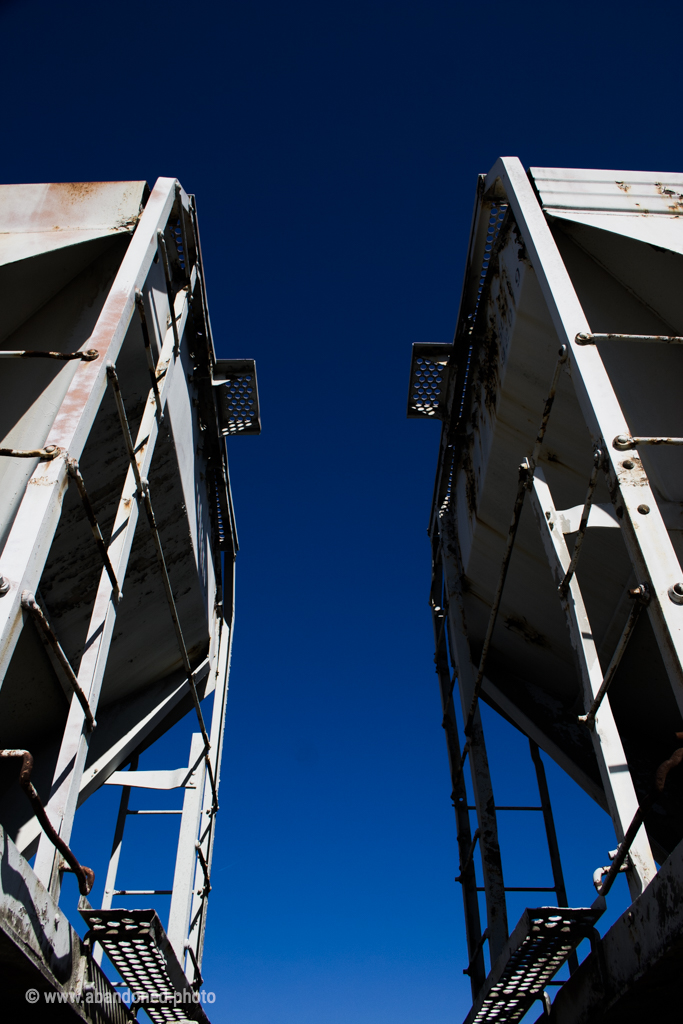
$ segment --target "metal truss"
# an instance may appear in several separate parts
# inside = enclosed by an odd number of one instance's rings
[[[44,357],[80,360],[44,445],[38,450],[1,449],[0,455],[38,459],[3,550],[0,611],[0,679],[11,661],[25,614],[33,618],[70,703],[49,797],[41,814],[22,825],[16,846],[27,855],[36,850],[34,873],[54,901],[59,899],[66,850],[77,864],[68,847],[77,806],[104,782],[123,786],[102,911],[110,910],[114,898],[141,892],[115,886],[131,787],[168,788],[168,773],[137,772],[138,751],[193,706],[200,732],[193,737],[189,762],[172,784],[185,788],[168,933],[168,941],[177,961],[196,987],[201,981],[201,966],[215,832],[234,608],[232,563],[238,547],[225,459],[219,423],[212,424],[216,453],[208,455],[211,477],[207,489],[218,507],[212,557],[217,560],[216,580],[220,580],[221,549],[226,553],[227,595],[219,589],[210,612],[209,654],[199,660],[188,650],[165,559],[162,524],[157,523],[148,478],[161,425],[172,397],[181,409],[199,405],[188,393],[188,369],[212,387],[212,365],[200,366],[184,340],[186,324],[211,340],[194,203],[175,179],[160,178],[148,199],[86,348],[73,354],[24,351],[2,352],[4,358]],[[129,705],[102,729],[97,722],[98,706],[140,513],[153,543],[183,670],[131,697]],[[102,565],[78,671],[74,671],[41,603],[38,586],[59,521],[68,481],[75,481]],[[103,538],[78,463],[108,386],[112,389],[129,463],[108,544]],[[125,384],[117,375],[117,359],[134,317],[138,317],[151,384],[134,437],[126,407]],[[147,282],[153,264],[161,261],[169,306],[165,324],[161,322]],[[172,271],[167,243],[170,231],[183,280]],[[254,369],[251,362],[249,409],[259,411]],[[200,701],[214,693],[212,722],[205,724]],[[244,404],[238,387],[229,409]],[[85,915],[95,913],[84,896],[80,906]],[[193,536],[197,563],[206,556]],[[98,754],[86,769],[91,746]],[[212,400],[208,417],[218,414]],[[4,751],[5,757],[28,752]],[[194,455],[190,437],[190,466]],[[130,763],[131,771],[117,770]]]
[[[474,1005],[468,1021],[518,1021],[537,997],[546,1001],[544,987],[567,959],[572,973],[578,965],[574,949],[604,911],[605,899],[619,871],[625,871],[632,899],[637,900],[655,878],[657,869],[643,821],[669,771],[683,760],[683,749],[662,764],[647,796],[639,802],[608,694],[640,615],[647,612],[678,708],[683,710],[683,572],[644,468],[639,458],[623,456],[644,446],[677,446],[681,437],[633,436],[596,343],[680,345],[680,335],[593,333],[528,176],[516,158],[502,158],[480,182],[473,220],[469,259],[456,335],[459,365],[450,346],[414,346],[408,415],[443,419],[440,453],[430,526],[433,569],[431,596],[438,672],[456,816],[469,962]],[[469,430],[463,418],[464,396],[471,376],[472,341],[494,247],[506,215],[511,221],[524,260],[533,268],[560,344],[545,402],[529,412],[539,425],[532,449],[519,451],[518,483],[508,531],[499,553],[499,567],[486,627],[475,660],[465,606],[466,580],[464,548],[472,542],[464,514],[459,519],[455,501],[456,449]],[[571,940],[554,948],[550,960],[533,937],[532,917],[539,927],[551,911],[529,911],[509,940],[505,892],[525,890],[504,885],[497,827],[497,811],[492,789],[479,706],[481,698],[490,702],[530,738],[553,874],[553,885],[539,891],[554,892],[561,909],[567,900],[545,774],[539,751],[541,747],[603,804],[610,813],[618,843],[609,866],[594,873],[598,897],[591,909],[557,910],[557,923],[572,915]],[[604,793],[598,793],[554,741],[488,678],[486,669],[524,506],[530,504],[574,653],[583,693],[584,714],[578,717],[591,741]],[[603,672],[577,573],[587,529],[593,525],[620,527],[637,584],[629,589],[618,641]],[[566,511],[557,509],[539,459],[561,374],[569,375],[591,439],[594,456],[583,505]],[[606,482],[614,509],[593,503],[600,477]],[[461,748],[454,703],[457,686],[466,740]],[[464,776],[468,761],[475,805],[468,808]],[[482,932],[477,892],[485,893],[486,927]],[[483,886],[476,885],[474,852],[480,850]],[[483,951],[488,942],[491,971],[487,979]],[[505,323],[498,323],[502,347],[508,344]],[[484,465],[489,453],[481,439],[479,457]],[[476,811],[477,826],[473,835],[469,811]],[[576,533],[572,551],[566,542],[567,533]],[[501,547],[498,533],[490,546]]]

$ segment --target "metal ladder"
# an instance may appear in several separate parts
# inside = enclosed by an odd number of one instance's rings
[[[452,786],[451,796],[456,815],[457,837],[460,859],[460,872],[456,879],[463,887],[469,962],[463,973],[468,974],[472,982],[473,998],[482,990],[486,977],[483,952],[485,942],[489,939],[489,928],[482,931],[477,893],[486,891],[486,887],[477,885],[474,858],[476,847],[481,837],[481,827],[472,835],[469,812],[478,810],[476,805],[468,804],[464,775],[465,760],[477,741],[483,746],[484,736],[470,735],[461,753],[453,696],[455,685],[449,667],[446,633],[447,612],[440,601],[432,604],[436,648],[435,661],[441,694],[443,715],[442,722],[446,735]],[[503,892],[550,892],[555,893],[559,907],[567,908],[568,902],[554,820],[545,770],[537,743],[529,739],[530,751],[535,771],[540,801],[539,805],[494,806],[494,811],[529,812],[542,812],[553,878],[553,886],[502,886]],[[572,951],[566,957],[571,973],[579,966],[576,952]]]
[[[177,991],[187,1000],[185,991],[196,991],[201,984],[200,959],[201,920],[205,902],[211,888],[208,864],[203,850],[212,827],[212,814],[204,797],[208,781],[202,733],[192,735],[188,766],[172,770],[138,771],[139,755],[132,756],[129,771],[115,771],[105,784],[122,786],[122,790],[101,909],[82,906],[81,912],[91,929],[91,937],[95,946],[94,958],[99,964],[105,951],[137,999],[154,1020],[150,998],[151,975],[140,967],[144,961],[138,956],[127,957],[126,950],[131,951],[130,934],[140,932],[139,943],[157,948],[156,957],[166,963],[162,989],[165,994],[161,1002],[168,1003],[168,992]],[[172,889],[143,889],[117,888],[117,878],[127,818],[139,815],[180,815],[180,827]],[[132,787],[161,791],[179,788],[185,789],[182,809],[134,809],[129,806]],[[168,929],[166,933],[154,910],[132,911],[111,907],[116,897],[171,895]],[[170,1018],[162,1014],[158,1020],[184,1020],[182,1016]],[[186,973],[191,970],[191,982]]]

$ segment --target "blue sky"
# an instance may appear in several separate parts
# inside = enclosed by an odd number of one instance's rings
[[[240,540],[236,631],[218,833],[204,972],[217,1024],[459,1024],[469,1005],[454,823],[431,641],[427,524],[438,437],[437,424],[405,421],[410,346],[413,341],[451,341],[456,317],[477,174],[508,153],[531,165],[681,170],[679,43],[671,13],[648,27],[643,5],[353,0],[203,3],[48,4],[42,0],[2,0],[4,182],[178,178],[197,198],[212,321],[219,356],[256,357],[264,428],[262,437],[230,439],[229,452]],[[556,769],[548,767],[571,900],[580,906],[593,898],[591,875],[614,842],[609,820]],[[487,712],[488,741],[498,803],[534,802],[532,770],[524,740]],[[516,817],[501,824],[507,884],[549,884],[550,871],[541,836]],[[113,795],[105,791],[82,811],[73,845],[102,879],[113,823]],[[193,724],[188,721],[163,743],[159,761],[175,767]],[[140,837],[139,851],[152,850],[163,874],[169,845]],[[610,896],[612,918],[626,897],[622,878]],[[524,905],[510,901],[512,925]]]

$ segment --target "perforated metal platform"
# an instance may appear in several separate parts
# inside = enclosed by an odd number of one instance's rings
[[[579,943],[588,936],[602,911],[594,908],[579,908],[575,909],[543,907],[525,911],[501,955],[492,969],[464,1024],[482,1024],[489,1021],[498,1024],[512,1024],[520,1020]]]
[[[80,908],[80,912],[89,927],[92,939],[100,943],[123,980],[130,989],[136,1005],[145,1010],[154,1024],[181,1024],[185,1022],[210,1023],[200,1003],[195,1001],[199,996],[190,985],[161,924],[154,910],[124,910],[118,909],[100,910]]]
[[[221,431],[224,435],[251,434],[260,434],[261,428],[259,402],[256,374],[255,361],[247,359],[216,359],[213,377]]]
[[[452,345],[441,343],[415,343],[412,347],[410,385],[407,414],[408,418],[438,418],[439,411],[445,400],[447,384],[447,366],[449,354],[453,352]]]

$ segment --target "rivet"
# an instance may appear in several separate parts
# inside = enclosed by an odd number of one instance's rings
[[[10,583],[5,578],[5,577],[0,575],[0,597],[5,596],[9,592],[10,588]]]
[[[623,468],[629,470],[634,468],[634,462],[630,460],[625,460],[622,464]]]
[[[678,604],[683,604],[683,583],[678,582],[669,588],[668,595],[672,602]]]
[[[645,515],[649,514],[650,510],[649,506],[645,504],[640,504],[637,508],[637,510],[640,514]]]

